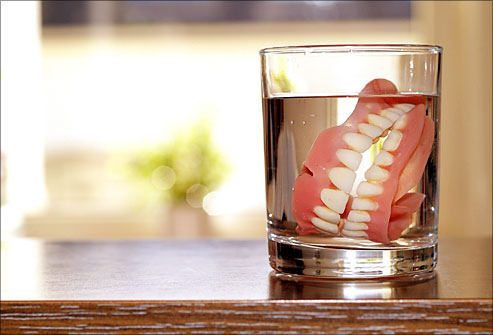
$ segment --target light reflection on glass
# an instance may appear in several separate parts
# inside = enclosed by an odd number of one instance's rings
[[[347,299],[351,300],[358,299],[380,299],[403,298],[436,298],[438,293],[437,287],[438,283],[436,275],[430,279],[418,281],[407,280],[395,281],[380,281],[362,280],[356,281],[352,280],[296,280],[281,276],[275,272],[271,272],[269,278],[269,299]]]
[[[388,287],[373,287],[361,286],[361,284],[348,284],[347,286],[343,286],[342,289],[344,299],[372,299],[381,298],[386,299],[392,297],[392,288]]]

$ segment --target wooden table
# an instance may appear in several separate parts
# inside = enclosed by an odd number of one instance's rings
[[[277,334],[326,333],[349,334],[370,333],[387,334],[444,333],[488,334],[493,332],[492,285],[492,248],[490,239],[451,239],[441,238],[439,244],[439,263],[434,279],[418,283],[380,283],[330,282],[306,283],[282,282],[274,276],[267,262],[267,248],[265,240],[157,240],[133,241],[53,242],[34,240],[16,240],[3,242],[1,248],[1,334],[81,333],[94,334],[138,333],[143,334]]]

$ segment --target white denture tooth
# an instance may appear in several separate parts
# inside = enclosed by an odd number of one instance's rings
[[[357,231],[347,230],[343,229],[341,232],[343,236],[355,238],[368,238],[368,235],[363,231]]]
[[[413,109],[416,106],[412,104],[397,104],[393,106],[396,108],[398,108],[402,110],[406,113]]]
[[[313,211],[316,215],[322,219],[331,223],[338,224],[340,220],[340,215],[334,211],[323,206],[316,206]]]
[[[387,170],[380,167],[376,165],[372,165],[365,173],[365,178],[370,181],[382,181],[386,180],[389,176],[389,172]]]
[[[368,116],[368,120],[370,124],[374,125],[382,129],[383,130],[385,130],[392,126],[393,122],[385,117],[379,115],[373,114],[369,114]]]
[[[330,170],[328,175],[331,182],[338,188],[342,190],[347,193],[350,193],[354,183],[356,177],[356,173],[352,170],[344,167],[335,167]]]
[[[326,188],[321,191],[320,197],[323,203],[330,209],[340,214],[344,212],[349,198],[349,195],[343,191],[332,189]]]
[[[357,222],[367,222],[371,221],[371,218],[369,214],[365,211],[355,210],[351,210],[348,215],[347,219],[348,221]]]
[[[400,116],[400,114],[394,111],[390,108],[383,110],[379,113],[384,117],[385,117],[391,120],[393,124]]]
[[[400,142],[402,138],[402,134],[400,131],[396,130],[392,130],[388,136],[383,144],[382,149],[386,151],[392,151],[396,150],[399,146]]]
[[[336,151],[336,155],[339,160],[340,161],[349,168],[353,170],[357,170],[361,162],[362,158],[362,154],[358,152],[352,150],[344,149],[339,149]]]
[[[318,228],[323,231],[328,232],[333,234],[337,234],[339,231],[338,225],[330,223],[326,221],[316,217],[313,217],[311,220],[312,223]]]
[[[347,143],[350,148],[360,153],[366,151],[372,144],[372,138],[362,134],[348,132],[343,135],[343,140]]]
[[[370,199],[365,198],[361,198],[355,197],[353,200],[352,205],[352,209],[359,210],[376,211],[378,208],[378,203]]]
[[[360,123],[358,126],[359,131],[363,134],[368,136],[374,139],[378,137],[382,134],[382,129],[376,126],[365,123]]]
[[[364,181],[359,184],[356,192],[357,192],[358,196],[369,197],[379,195],[383,193],[383,186],[380,184],[372,183]]]
[[[380,166],[388,166],[392,164],[393,162],[393,155],[388,152],[384,150],[381,150],[377,155],[375,158],[374,164]]]
[[[400,130],[400,129],[404,129],[407,124],[408,115],[402,115],[394,124],[394,125],[393,129]]]
[[[368,230],[368,228],[367,224],[360,222],[354,222],[346,220],[343,228],[347,231],[355,231]]]
[[[389,108],[386,109],[392,112],[396,113],[400,115],[403,115],[407,113],[403,110],[399,108],[393,107]]]

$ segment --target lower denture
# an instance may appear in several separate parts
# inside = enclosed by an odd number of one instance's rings
[[[411,222],[410,210],[417,211],[423,198],[419,196],[412,197],[420,201],[418,205],[413,201],[411,207],[396,207],[406,209],[405,213],[393,215],[394,204],[400,199],[396,194],[398,190],[406,192],[419,181],[431,149],[430,135],[433,139],[433,127],[430,134],[430,120],[425,115],[424,98],[419,99],[420,104],[392,104],[388,99],[370,100],[361,97],[354,111],[343,125],[327,129],[317,137],[304,163],[302,172],[295,181],[293,193],[293,214],[298,223],[297,232],[302,235],[318,233],[355,238],[366,238],[374,242],[387,243],[398,238]],[[357,188],[358,197],[351,198],[349,194],[355,180],[355,172],[361,161],[361,153],[368,149],[380,137],[384,136],[391,130],[372,167],[366,172],[367,181],[363,181]],[[391,82],[380,78],[369,83],[362,92],[366,94],[394,94],[398,91]],[[403,180],[400,173],[404,170],[414,184],[410,185]]]

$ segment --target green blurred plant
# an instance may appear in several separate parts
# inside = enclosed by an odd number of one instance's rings
[[[272,74],[272,81],[277,85],[281,92],[287,93],[295,91],[295,87],[288,77],[287,72],[287,66],[286,62],[284,58],[280,58],[278,68],[279,66],[279,70],[275,73]]]
[[[171,141],[159,145],[151,149],[142,150],[131,162],[131,170],[134,176],[141,180],[143,179],[147,185],[160,192],[164,201],[176,204],[187,202],[193,207],[202,207],[203,197],[208,193],[218,188],[231,172],[231,166],[227,159],[214,142],[212,135],[212,126],[209,119],[202,118],[197,122],[191,124],[189,128],[184,131],[177,131]]]

